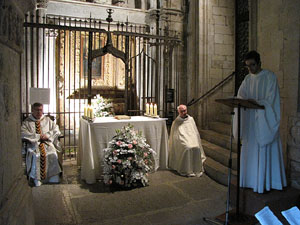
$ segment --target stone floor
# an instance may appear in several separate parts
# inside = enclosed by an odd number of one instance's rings
[[[35,209],[35,220],[37,225],[41,224],[46,225],[65,225],[70,224],[94,225],[98,224],[113,225],[150,225],[154,224],[169,225],[193,225],[210,224],[202,220],[206,217],[212,218],[225,212],[226,206],[226,196],[227,188],[215,182],[205,175],[199,178],[195,177],[189,178],[180,176],[170,171],[158,171],[150,175],[150,185],[146,187],[129,190],[112,190],[107,187],[101,182],[91,185],[87,185],[78,178],[80,173],[75,161],[64,161],[64,174],[62,184],[53,185],[44,185],[32,188]]]

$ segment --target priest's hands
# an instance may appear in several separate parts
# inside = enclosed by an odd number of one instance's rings
[[[44,134],[41,134],[40,137],[41,142],[42,141],[46,141],[49,140],[48,136]]]

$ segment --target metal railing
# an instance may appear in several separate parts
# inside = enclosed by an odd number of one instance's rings
[[[231,74],[227,76],[227,77],[217,84],[212,88],[204,94],[195,100],[196,99],[193,99],[187,103],[187,106],[191,106],[203,99],[211,94],[218,88],[222,86],[228,81],[235,75],[235,72],[232,72]]]

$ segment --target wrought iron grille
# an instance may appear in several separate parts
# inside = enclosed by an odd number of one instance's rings
[[[236,6],[235,4],[236,14],[236,32],[235,30],[236,35],[235,48],[236,48],[235,53],[235,68],[236,75],[235,78],[235,94],[237,94],[239,88],[246,75],[248,74],[248,71],[244,66],[243,58],[245,54],[249,51],[249,7],[248,0],[236,0]]]
[[[30,114],[29,91],[31,87],[40,88],[50,88],[51,92],[50,104],[44,107],[44,112],[56,117],[56,121],[65,137],[62,141],[65,157],[76,157],[78,145],[79,120],[83,112],[84,105],[92,102],[94,97],[99,93],[102,97],[112,99],[114,103],[116,114],[142,115],[145,109],[146,102],[155,102],[158,106],[160,116],[165,117],[172,104],[178,104],[177,90],[179,86],[177,58],[179,39],[176,32],[158,27],[151,27],[141,24],[117,22],[111,20],[111,10],[106,20],[102,20],[90,18],[79,18],[51,15],[39,16],[39,11],[26,16],[24,24],[24,49],[21,81],[22,101],[22,115]],[[176,93],[174,103],[167,103],[166,98],[167,89],[174,89]]]

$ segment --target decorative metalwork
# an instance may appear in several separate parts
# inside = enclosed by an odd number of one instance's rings
[[[236,47],[235,58],[236,56],[235,63],[235,70],[236,74],[235,79],[235,93],[236,95],[241,84],[248,72],[246,68],[244,66],[243,58],[245,54],[249,51],[249,9],[248,0],[236,0],[236,41],[235,45]]]
[[[115,11],[112,9],[107,9],[108,17],[107,16],[106,21],[110,23],[113,22],[112,15],[112,13]]]
[[[99,94],[114,100],[114,110],[122,114],[135,115],[142,115],[145,109],[145,102],[153,102],[157,103],[159,114],[164,117],[169,116],[173,118],[174,114],[168,113],[172,110],[170,105],[178,103],[178,97],[174,96],[174,103],[167,103],[166,95],[167,89],[173,89],[176,94],[179,83],[176,58],[174,55],[181,40],[177,37],[178,33],[169,29],[161,29],[159,21],[154,27],[142,24],[114,21],[112,17],[113,10],[107,9],[108,17],[104,20],[89,18],[79,18],[47,14],[44,18],[36,18],[37,14],[32,14],[26,17],[24,24],[25,45],[24,54],[24,64],[25,78],[22,82],[22,88],[26,94],[21,109],[28,109],[29,87],[51,87],[55,90],[56,102],[48,108],[48,113],[56,114],[57,122],[63,131],[65,137],[62,141],[65,157],[68,152],[70,157],[76,153],[78,146],[78,129],[79,119],[83,109],[82,104],[90,103],[94,95]],[[101,66],[100,73],[96,70]],[[96,77],[92,74],[101,74]]]

